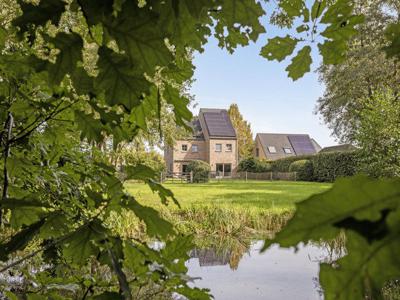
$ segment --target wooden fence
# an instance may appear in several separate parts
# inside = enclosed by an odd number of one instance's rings
[[[265,180],[272,181],[276,180],[291,181],[297,181],[297,176],[296,172],[265,172],[261,173],[243,172],[231,173],[213,172],[209,172],[209,179],[214,180],[233,180],[237,179],[242,180]],[[193,183],[193,172],[181,173],[183,172],[162,172],[160,175],[161,182],[169,181],[170,182]]]

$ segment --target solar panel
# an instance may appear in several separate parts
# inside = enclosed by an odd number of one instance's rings
[[[210,136],[236,137],[236,135],[231,123],[228,115],[225,110],[220,112],[205,112],[203,113],[204,117]]]
[[[296,155],[301,155],[314,154],[317,152],[316,151],[308,135],[288,135],[288,138],[293,148],[296,153]]]

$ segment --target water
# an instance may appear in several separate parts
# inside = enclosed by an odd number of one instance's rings
[[[318,281],[319,263],[329,257],[329,252],[326,248],[310,245],[298,247],[298,251],[273,246],[261,255],[259,251],[263,244],[262,240],[252,244],[249,251],[239,258],[232,259],[232,252],[217,252],[211,249],[193,250],[191,254],[191,258],[187,263],[190,277],[202,277],[194,281],[194,285],[201,288],[208,288],[216,300],[236,300],[283,299],[310,300],[323,299]]]

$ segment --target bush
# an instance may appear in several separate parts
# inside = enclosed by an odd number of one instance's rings
[[[301,156],[292,156],[285,158],[273,161],[271,165],[271,167],[272,171],[277,172],[289,172],[290,166],[293,162],[301,160],[308,160],[312,158],[314,156],[312,155],[305,155]]]
[[[297,180],[304,181],[313,181],[313,165],[311,161],[309,160],[304,159],[302,160],[295,161],[291,163],[289,168],[289,172],[296,172],[296,176]]]
[[[314,156],[311,161],[313,165],[314,171],[314,180],[321,182],[332,182],[339,177],[343,177],[352,176],[359,172],[359,154],[356,150],[351,152],[342,152],[322,153]]]
[[[208,182],[209,180],[209,174],[211,169],[209,164],[203,161],[199,160],[195,160],[190,162],[187,166],[187,171],[189,172],[193,172],[193,182],[199,183],[200,182]]]
[[[260,173],[267,172],[271,171],[271,163],[265,160],[261,160],[256,158],[247,158],[242,160],[241,160],[238,166],[238,171],[241,172],[246,172]]]

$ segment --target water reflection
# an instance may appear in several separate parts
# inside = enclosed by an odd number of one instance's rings
[[[332,249],[332,245],[327,244],[315,245],[300,245],[297,250],[280,248],[277,246],[273,246],[261,255],[259,251],[263,244],[262,240],[248,245],[250,246],[240,253],[237,248],[229,248],[225,249],[213,247],[206,249],[194,249],[191,253],[191,258],[187,264],[190,276],[203,279],[195,281],[194,286],[210,289],[216,300],[269,299],[322,299],[322,293],[318,281],[319,265],[320,261],[329,262],[343,254],[342,249]]]

